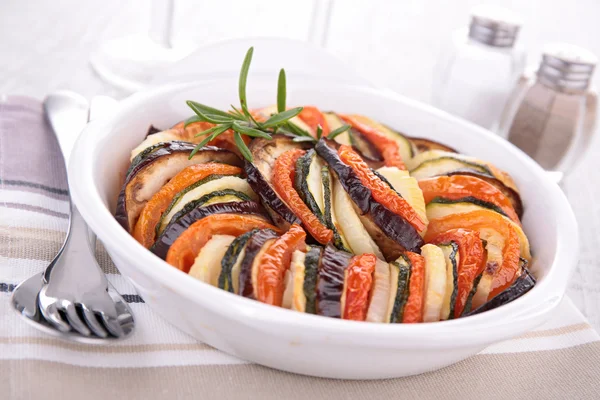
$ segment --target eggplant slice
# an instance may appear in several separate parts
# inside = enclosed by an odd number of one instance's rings
[[[287,230],[292,223],[301,224],[300,220],[291,210],[275,191],[271,185],[272,170],[275,161],[280,155],[289,150],[306,147],[306,144],[295,142],[290,137],[283,135],[274,135],[272,140],[257,138],[252,141],[249,148],[253,157],[253,163],[245,161],[245,169],[247,176],[247,180],[254,192],[258,194],[263,204],[268,211],[276,225],[282,229]]]
[[[382,251],[388,261],[394,260],[405,250],[420,253],[420,247],[425,243],[416,229],[406,220],[375,200],[372,196],[371,191],[363,185],[351,167],[343,163],[335,151],[330,145],[331,140],[321,139],[314,148],[318,154],[328,163],[332,170],[336,172],[337,178],[351,198],[356,207],[356,211],[366,229]]]
[[[218,162],[242,167],[242,162],[238,156],[227,150],[211,146],[207,146],[198,151],[190,161],[189,156],[195,145],[181,142],[170,142],[162,144],[139,160],[134,160],[135,164],[130,167],[118,198],[115,216],[117,220],[127,231],[131,232],[143,208],[153,195],[157,192],[172,178],[183,169],[191,165],[212,162]]]
[[[475,315],[496,308],[513,301],[522,296],[534,287],[536,283],[535,277],[530,273],[526,267],[528,261],[521,259],[522,274],[514,281],[512,285],[494,297],[486,303],[465,315]]]
[[[333,318],[341,318],[342,314],[341,305],[341,298],[343,293],[345,276],[345,271],[352,257],[352,254],[335,249],[332,245],[327,245],[324,250],[321,257],[317,274],[318,275],[316,289],[316,314]]]
[[[205,206],[198,206],[176,220],[172,220],[167,226],[150,249],[155,254],[165,260],[170,247],[179,236],[191,225],[195,222],[203,218],[213,214],[248,214],[261,216],[268,220],[270,220],[263,207],[258,203],[251,201],[236,202],[218,203]]]
[[[409,139],[413,144],[416,148],[419,153],[431,150],[440,150],[455,153],[459,153],[455,149],[438,142],[423,138],[410,137]]]

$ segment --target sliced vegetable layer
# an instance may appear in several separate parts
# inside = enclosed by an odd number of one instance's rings
[[[345,271],[346,277],[345,281],[344,298],[343,319],[362,321],[366,319],[369,302],[369,294],[371,290],[377,258],[372,254],[364,254],[352,257]]]

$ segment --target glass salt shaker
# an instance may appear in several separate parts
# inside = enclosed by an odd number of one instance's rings
[[[564,43],[555,43],[549,45],[544,49],[540,65],[535,73],[526,73],[520,78],[506,107],[499,131],[501,135],[520,148],[547,170],[552,171],[557,182],[581,160],[590,143],[595,128],[597,109],[597,94],[590,86],[592,75],[598,60],[596,56],[586,49]]]
[[[521,47],[517,45],[517,36],[521,26],[520,18],[510,11],[499,7],[484,5],[472,9],[470,27],[456,30],[443,49],[435,70],[433,90],[433,104],[437,107],[473,122],[488,129],[496,130],[503,110],[512,88],[523,70],[525,63],[525,53]]]

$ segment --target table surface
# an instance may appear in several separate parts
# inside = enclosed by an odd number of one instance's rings
[[[102,82],[91,70],[88,63],[89,55],[102,39],[133,32],[143,32],[149,24],[149,10],[143,0],[90,2],[70,0],[60,2],[4,0],[0,8],[0,50],[3,60],[0,64],[0,94],[19,94],[42,98],[49,92],[59,89],[75,90],[89,98],[97,93],[122,98],[127,94]],[[585,159],[563,184],[579,224],[580,237],[579,264],[570,283],[568,294],[594,327],[600,331],[600,206],[597,201],[600,197],[600,141],[596,137]],[[194,28],[194,39],[208,41],[236,36],[279,35],[300,39],[307,38],[312,12],[312,2],[295,2],[294,20],[276,21],[269,24],[269,30],[256,28],[262,24],[249,23],[248,15],[273,21],[271,13],[284,13],[289,3],[272,0],[249,6],[244,2],[232,0],[221,2],[205,2],[208,7],[245,7],[234,17],[240,24],[227,23],[228,27],[235,26],[233,30],[224,30],[219,18],[211,24],[206,18],[201,28]],[[381,57],[390,55],[391,45],[399,45],[395,35],[380,36],[393,21],[368,7],[369,2],[355,2],[347,10],[335,7],[330,28],[325,39],[328,49],[343,58],[358,54],[347,38],[356,30],[348,23],[348,18],[358,15],[362,8],[366,18],[379,20],[378,25],[354,35],[354,42],[361,40],[359,47]],[[419,53],[425,61],[417,66],[415,58],[402,59],[402,66],[394,62],[373,64],[362,63],[356,67],[361,73],[379,76],[379,81],[406,95],[428,102],[431,83],[430,74],[434,59],[429,52]],[[428,13],[428,9],[412,3],[407,12],[411,18],[410,26],[417,27],[417,22],[440,17],[439,13]],[[563,26],[564,33],[577,32],[572,40],[600,37],[598,25],[592,25],[586,16],[576,13],[576,22],[595,28],[596,34],[583,34],[573,26]],[[193,12],[193,3],[181,1],[176,3],[176,26],[183,26],[187,14]],[[429,44],[453,26],[446,23],[437,25],[438,32],[430,35],[422,45]],[[462,0],[450,11],[460,20],[460,13],[465,14],[472,1]],[[580,7],[593,7],[600,13],[600,3],[578,0],[573,3]],[[414,79],[397,81],[398,72],[414,74]],[[550,7],[543,6],[546,16],[560,12]],[[176,32],[174,38],[185,36],[185,30]],[[573,14],[560,15],[567,23]],[[600,47],[600,43],[588,43],[583,45]],[[530,11],[534,12],[537,8],[531,6]],[[537,42],[530,38],[528,44]],[[598,13],[588,12],[588,16]]]

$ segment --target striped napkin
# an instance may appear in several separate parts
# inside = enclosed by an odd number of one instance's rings
[[[99,243],[96,256],[112,284],[124,295],[136,315],[137,327],[131,338],[113,345],[95,346],[70,343],[44,335],[23,322],[10,306],[9,297],[16,284],[45,267],[59,249],[67,227],[68,209],[65,175],[58,147],[48,130],[39,101],[21,97],[0,97],[0,398],[15,399],[42,398],[46,399],[173,398],[283,399],[300,398],[438,398],[565,399],[600,398],[600,338],[568,298],[563,301],[550,322],[536,330],[517,338],[493,345],[474,357],[441,370],[412,377],[379,381],[344,381],[313,378],[277,371],[246,362],[200,343],[169,325],[151,310],[135,292],[129,281],[119,274]]]

